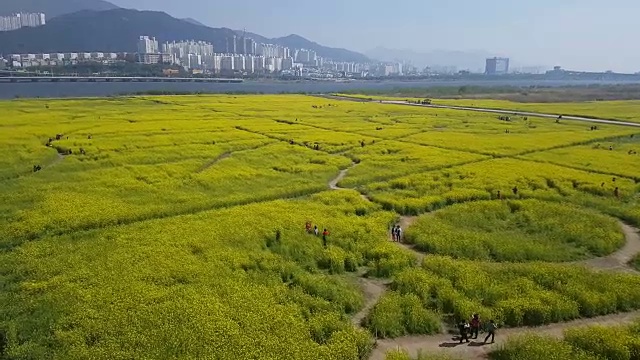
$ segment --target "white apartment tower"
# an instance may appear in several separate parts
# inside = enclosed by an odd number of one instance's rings
[[[9,31],[16,30],[23,27],[36,27],[41,26],[46,24],[46,18],[45,14],[41,13],[19,13],[6,16],[0,16],[0,31]]]
[[[140,36],[139,39],[137,49],[139,54],[158,54],[159,50],[158,41],[154,37],[144,36]]]

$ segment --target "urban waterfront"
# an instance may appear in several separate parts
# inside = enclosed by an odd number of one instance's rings
[[[202,83],[35,83],[0,83],[0,99],[25,98],[92,97],[111,96],[151,91],[219,93],[263,93],[267,94],[290,93],[323,93],[362,89],[379,90],[401,88],[458,87],[465,86],[503,86],[526,87],[532,86],[549,87],[624,84],[640,84],[640,81],[617,82],[613,81],[596,81],[590,80],[578,81],[556,80],[491,80],[483,81],[457,80],[449,81],[436,80],[432,81],[352,81],[346,82],[324,81],[246,81],[238,84]]]

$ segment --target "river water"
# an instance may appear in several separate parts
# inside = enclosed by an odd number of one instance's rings
[[[242,92],[271,94],[284,93],[323,93],[362,89],[377,90],[388,90],[396,88],[423,88],[449,86],[453,87],[468,86],[515,86],[519,87],[534,86],[576,86],[598,84],[602,85],[621,84],[620,82],[592,81],[540,80],[456,80],[452,81],[434,80],[432,81],[363,81],[341,82],[303,81],[248,81],[237,84],[197,83],[69,83],[62,82],[54,83],[0,83],[0,99],[24,98],[81,97],[92,97],[109,96],[147,91],[205,92],[210,93]],[[640,83],[640,82],[623,82],[622,84]]]

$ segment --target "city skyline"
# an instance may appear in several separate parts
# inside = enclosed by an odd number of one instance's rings
[[[244,28],[268,37],[275,37],[295,33],[328,46],[341,47],[361,52],[366,52],[379,46],[395,49],[409,49],[420,52],[436,50],[483,51],[499,56],[508,56],[522,66],[557,65],[577,70],[597,71],[612,70],[620,72],[636,72],[640,70],[640,50],[627,45],[633,43],[636,24],[635,15],[640,9],[640,5],[628,0],[615,0],[605,3],[589,0],[581,1],[569,0],[561,4],[545,0],[534,3],[515,3],[504,0],[478,2],[459,0],[455,7],[458,11],[452,12],[451,7],[438,2],[410,0],[401,6],[390,6],[377,0],[369,1],[356,0],[346,3],[329,0],[321,6],[295,5],[288,1],[272,4],[266,10],[263,2],[248,0],[241,12],[230,3],[216,3],[214,8],[201,0],[187,0],[177,3],[161,0],[112,0],[116,5],[131,8],[165,11],[176,17],[191,17],[213,27]],[[269,10],[269,19],[263,15]],[[340,7],[339,13],[333,10]]]
[[[138,38],[136,58],[138,62],[145,64],[167,63],[183,66],[185,70],[200,71],[207,73],[232,73],[237,72],[251,74],[277,73],[287,75],[301,76],[305,71],[309,73],[308,67],[320,77],[327,77],[336,73],[363,76],[371,69],[376,67],[371,64],[348,62],[336,62],[331,59],[319,56],[316,51],[305,49],[294,49],[276,44],[264,43],[258,43],[250,37],[234,35],[226,40],[225,52],[216,52],[212,44],[204,41],[187,40],[167,42],[160,44],[154,36],[142,35]],[[382,73],[386,76],[393,74],[402,74],[402,64],[384,64]],[[40,60],[45,60],[43,55]],[[100,60],[90,58],[88,60]]]

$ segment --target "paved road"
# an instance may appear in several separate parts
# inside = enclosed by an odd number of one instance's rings
[[[390,104],[410,106],[457,110],[481,112],[515,116],[540,117],[545,118],[558,119],[558,114],[551,114],[532,112],[526,112],[514,110],[504,110],[484,108],[470,107],[447,105],[436,105],[434,104],[428,105],[408,103],[404,101],[380,101],[384,104]],[[561,120],[568,120],[583,121],[587,122],[605,124],[626,126],[635,127],[640,127],[640,123],[634,123],[630,122],[601,119],[567,115],[563,115]]]
[[[539,117],[543,118],[558,119],[558,114],[552,114],[521,111],[515,110],[495,109],[474,107],[456,106],[452,105],[420,104],[411,103],[404,101],[393,101],[385,100],[381,101],[330,95],[323,95],[322,97],[331,99],[352,101],[359,102],[368,102],[399,105],[431,108],[481,112],[515,116]],[[602,119],[578,116],[563,115],[561,120],[569,120],[589,122],[594,123],[616,125],[634,127],[640,127],[640,123],[629,122],[606,119]]]

